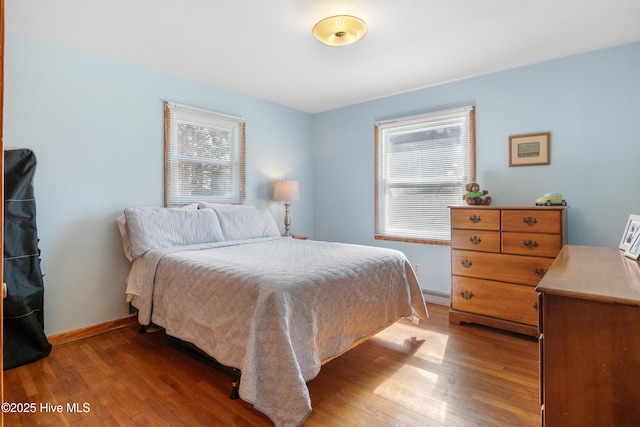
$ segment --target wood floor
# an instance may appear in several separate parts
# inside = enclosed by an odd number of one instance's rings
[[[419,325],[401,321],[340,357],[324,365],[319,375],[308,383],[314,410],[304,423],[304,427],[349,426],[540,426],[538,386],[538,348],[535,339],[477,326],[456,326],[448,324],[446,307],[429,304],[430,320]],[[6,413],[3,418],[6,426],[269,426],[271,421],[242,400],[229,400],[230,382],[226,376],[168,346],[163,331],[138,335],[136,327],[125,329],[54,347],[51,355],[40,361],[4,372],[6,402],[36,403],[35,413]],[[46,412],[46,404],[62,406],[62,413]]]

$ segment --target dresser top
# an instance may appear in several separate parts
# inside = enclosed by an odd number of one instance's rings
[[[640,306],[640,263],[625,256],[621,250],[617,248],[565,245],[550,268],[539,283],[536,290],[545,294],[551,294],[607,302],[612,302]]]
[[[482,210],[486,209],[490,210],[491,209],[498,210],[496,209],[505,210],[563,210],[568,208],[568,206],[544,206],[530,205],[526,206],[504,205],[505,206],[497,205],[460,205],[458,206],[449,206],[449,208],[456,209],[478,209]]]

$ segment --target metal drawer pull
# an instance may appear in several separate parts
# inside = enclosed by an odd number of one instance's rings
[[[472,261],[467,259],[463,259],[462,261],[461,259],[461,265],[462,263],[463,267],[468,268],[472,266]]]
[[[534,303],[533,308],[535,311],[538,311],[538,304],[536,303]]]
[[[544,268],[535,268],[535,274],[541,278],[545,275],[546,271]]]
[[[528,226],[532,226],[536,224],[537,223],[537,219],[536,218],[528,217],[527,218],[523,218],[523,223],[527,224]]]
[[[464,299],[470,299],[474,296],[472,292],[468,290],[463,290],[465,291],[461,291],[460,294]]]
[[[531,250],[535,249],[538,245],[536,241],[529,240],[525,240],[523,244],[523,246]]]
[[[469,217],[469,221],[475,224],[479,223],[481,221],[481,217],[476,215],[473,215]]]
[[[481,238],[477,236],[473,236],[469,238],[472,244],[477,245],[481,243]]]

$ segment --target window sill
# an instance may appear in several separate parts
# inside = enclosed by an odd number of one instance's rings
[[[451,241],[435,240],[423,239],[402,237],[390,236],[375,235],[375,240],[381,240],[402,242],[409,243],[427,244],[445,246],[451,246]]]

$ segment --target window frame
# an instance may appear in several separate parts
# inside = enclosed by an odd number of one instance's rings
[[[414,125],[427,127],[443,117],[456,114],[465,115],[467,119],[468,145],[468,178],[462,176],[456,185],[460,187],[460,197],[441,207],[445,209],[449,206],[465,206],[462,196],[465,190],[464,186],[469,182],[475,182],[475,105],[458,108],[441,110],[426,114],[414,116],[409,116],[376,123],[374,127],[374,138],[375,144],[374,163],[374,239],[379,240],[385,240],[438,245],[451,245],[449,217],[448,212],[446,218],[448,231],[443,227],[438,228],[440,233],[446,232],[449,238],[435,238],[433,234],[430,236],[418,237],[401,233],[395,233],[385,230],[383,222],[383,215],[389,215],[382,203],[386,203],[386,195],[384,191],[392,186],[384,182],[387,178],[383,162],[385,162],[383,144],[390,144],[382,134],[388,135],[390,130],[403,128]],[[408,188],[413,188],[409,185],[403,184]],[[444,181],[440,181],[440,185],[444,185]],[[419,214],[426,214],[423,210]],[[417,183],[414,188],[419,188]]]
[[[246,199],[246,124],[242,118],[184,105],[169,101],[165,101],[165,139],[164,162],[164,207],[178,206],[201,201],[213,203],[242,204]],[[178,181],[181,176],[177,172],[177,166],[180,160],[187,160],[194,163],[207,164],[217,163],[230,166],[232,170],[231,186],[233,191],[227,196],[216,196],[208,195],[186,196],[178,194]],[[228,161],[213,160],[195,156],[177,156],[177,149],[179,145],[177,126],[184,122],[228,132],[230,136],[230,157]]]

